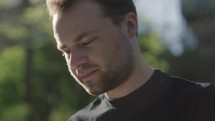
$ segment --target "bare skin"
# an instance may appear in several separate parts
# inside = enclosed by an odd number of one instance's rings
[[[89,94],[94,95],[98,95],[104,93],[110,100],[118,98],[125,96],[129,94],[138,88],[142,85],[152,76],[153,70],[144,60],[141,55],[139,48],[138,41],[136,36],[137,32],[137,16],[131,12],[127,14],[122,21],[120,26],[115,25],[110,18],[104,16],[99,5],[93,2],[89,1],[85,1],[83,2],[79,2],[70,9],[61,15],[56,14],[53,18],[53,28],[55,37],[57,44],[58,49],[64,53],[65,57],[69,70],[71,74],[75,79]]]

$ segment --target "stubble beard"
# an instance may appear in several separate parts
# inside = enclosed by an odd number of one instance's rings
[[[71,74],[75,79],[90,95],[95,96],[96,96],[109,91],[113,89],[126,82],[131,75],[134,67],[134,57],[133,53],[132,48],[128,40],[123,40],[126,38],[122,37],[120,41],[124,41],[120,43],[118,43],[120,47],[115,46],[115,47],[113,50],[114,53],[112,57],[111,56],[109,60],[107,60],[105,66],[98,69],[97,75],[99,78],[99,80],[97,80],[89,81],[93,83],[86,84],[82,83],[82,81],[76,77],[75,78],[74,71],[73,73],[70,67],[69,70]],[[86,67],[90,68],[99,67],[99,65],[91,64],[87,64]]]
[[[103,76],[103,82],[105,82],[107,83],[103,85],[107,85],[106,88],[106,89],[103,93],[111,90],[116,88],[124,83],[129,79],[132,74],[134,67],[134,57],[133,50],[131,44],[126,36],[122,33],[119,34],[121,34],[121,38],[119,41],[118,46],[115,47],[115,52],[120,51],[112,57],[109,61],[108,65],[106,67],[110,69],[104,73]]]

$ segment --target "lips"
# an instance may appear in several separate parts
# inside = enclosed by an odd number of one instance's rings
[[[77,74],[80,79],[85,82],[91,80],[97,71],[97,69],[92,70],[83,72],[80,74],[79,75]]]

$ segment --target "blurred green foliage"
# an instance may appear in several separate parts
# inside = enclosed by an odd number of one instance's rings
[[[56,49],[54,39],[52,33],[51,22],[45,8],[44,3],[34,2],[29,4],[23,8],[16,7],[23,10],[14,11],[10,14],[4,13],[4,16],[7,16],[6,19],[1,19],[0,28],[0,37],[3,39],[0,50],[0,88],[0,121],[11,121],[15,119],[18,121],[66,121],[69,117],[71,115],[79,109],[86,105],[94,97],[90,97],[71,77],[68,72],[64,59]],[[167,64],[165,60],[159,61],[154,57],[158,57],[163,52],[164,48],[159,42],[158,38],[156,38],[156,34],[151,35],[140,36],[141,40],[140,39],[141,46],[144,56],[151,64],[167,70]],[[26,81],[25,79],[26,73],[28,77]],[[26,63],[30,63],[32,65],[27,65]],[[30,70],[25,66],[29,66]],[[6,13],[8,10],[5,10]]]
[[[16,116],[19,121],[21,121],[25,119],[28,111],[27,112],[28,109],[24,102],[22,102],[22,98],[24,93],[24,86],[22,82],[23,68],[23,62],[24,56],[23,49],[19,47],[12,47],[4,50],[0,55],[0,68],[1,66],[0,73],[0,120],[3,121],[12,121],[13,116]]]
[[[20,0],[19,4],[15,5],[10,8],[4,6],[2,1],[0,4],[0,68],[0,121],[66,121],[69,117],[71,115],[79,109],[85,106],[94,97],[90,97],[70,76],[66,66],[65,61],[61,55],[61,53],[56,50],[54,39],[52,33],[51,22],[46,10],[44,3],[39,0],[23,0],[24,2]],[[168,51],[160,41],[156,33],[153,33],[145,35],[140,34],[139,39],[140,46],[143,56],[151,65],[164,71],[169,71],[170,66],[165,58],[168,52]]]
[[[155,68],[158,68],[162,70],[163,71],[168,71],[169,67],[169,65],[164,55],[165,52],[167,52],[167,48],[165,48],[165,47],[161,42],[157,34],[155,33],[151,33],[146,35],[141,35],[139,36],[139,40],[140,48],[144,58],[148,61],[147,62]]]

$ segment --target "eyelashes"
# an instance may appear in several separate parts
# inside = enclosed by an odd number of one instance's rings
[[[89,45],[95,41],[96,39],[96,37],[92,37],[92,38],[84,40],[80,43],[81,46],[85,46]]]
[[[97,38],[98,37],[94,37],[90,36],[92,37],[88,37],[84,39],[83,39],[75,44],[74,46],[73,44],[74,48],[79,49],[77,48],[81,49],[86,49],[91,46],[89,45],[92,45],[95,40],[96,42]],[[64,57],[68,58],[71,53],[72,49],[72,48],[73,47],[65,46],[64,47],[57,49],[60,50],[62,54],[60,54]]]

